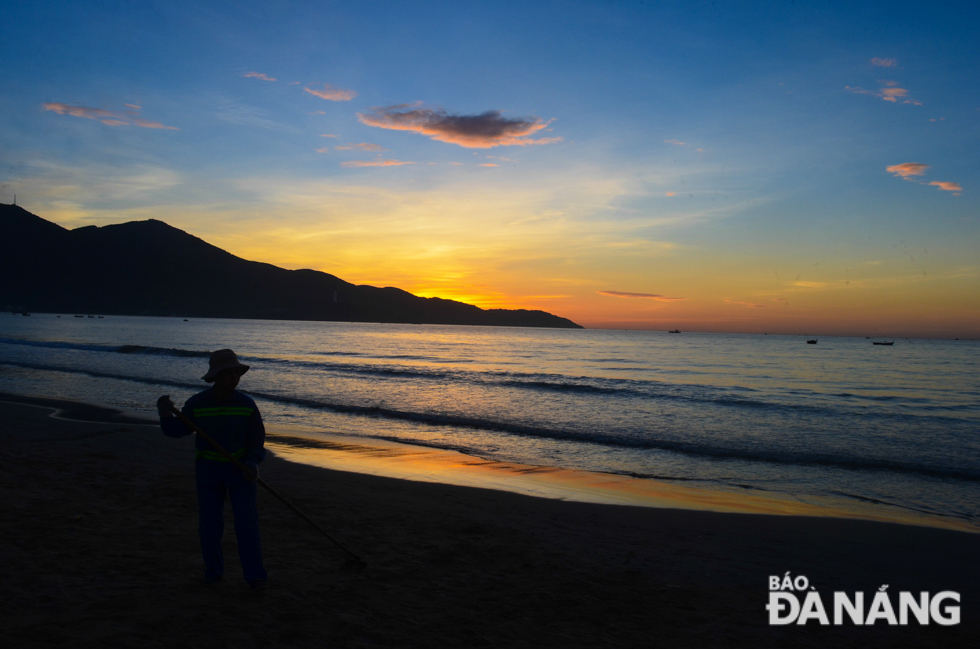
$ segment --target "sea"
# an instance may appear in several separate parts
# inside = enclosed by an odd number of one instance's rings
[[[893,345],[876,345],[868,338],[820,337],[811,345],[801,336],[614,330],[588,330],[106,316],[67,314],[0,315],[0,392],[101,404],[153,417],[158,396],[168,393],[178,404],[207,386],[202,381],[210,350],[232,347],[251,368],[239,386],[257,401],[267,426],[367,442],[374,440],[453,451],[489,460],[661,481],[701,489],[917,515],[980,526],[980,343],[974,341],[895,339]]]

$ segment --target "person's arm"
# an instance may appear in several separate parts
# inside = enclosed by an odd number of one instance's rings
[[[265,431],[263,422],[259,411],[256,406],[254,411],[250,417],[247,425],[246,444],[247,451],[243,461],[257,466],[261,462],[264,460],[266,453],[264,446],[265,436]]]
[[[174,405],[167,394],[159,398],[157,404],[161,428],[166,436],[178,438],[190,435],[192,431],[177,418],[173,414],[170,409]],[[185,405],[183,411],[186,416],[189,412],[188,407]]]
[[[246,431],[246,453],[242,460],[243,465],[247,468],[245,475],[246,479],[254,483],[258,478],[258,464],[264,460],[266,452],[264,446],[265,432],[263,423],[258,408],[254,406],[254,410],[248,421]]]

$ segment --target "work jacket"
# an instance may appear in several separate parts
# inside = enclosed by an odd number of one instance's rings
[[[226,450],[242,462],[257,465],[265,458],[265,430],[258,408],[251,398],[236,390],[230,399],[219,403],[215,396],[212,387],[191,397],[182,408],[182,413],[186,416]],[[191,434],[192,430],[176,417],[161,418],[161,427],[167,436],[178,438]],[[214,449],[202,436],[196,436],[196,455],[199,460],[229,461]]]

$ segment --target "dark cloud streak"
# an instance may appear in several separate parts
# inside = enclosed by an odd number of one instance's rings
[[[384,107],[375,107],[371,113],[358,113],[359,120],[366,125],[393,130],[405,130],[429,136],[433,140],[455,144],[468,148],[490,148],[498,146],[523,146],[561,141],[561,137],[534,139],[528,137],[547,127],[550,122],[546,122],[537,117],[525,118],[505,118],[498,109],[474,115],[462,115],[452,114],[440,109],[421,108],[419,104],[401,104]]]

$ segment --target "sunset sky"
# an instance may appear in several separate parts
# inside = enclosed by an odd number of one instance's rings
[[[418,295],[452,298],[487,307],[542,309],[593,327],[864,335],[976,337],[980,335],[980,13],[975,3],[600,2],[57,2],[0,4],[0,202],[12,202],[68,228],[158,218],[242,257],[290,268],[316,268],[355,283],[400,287]]]

